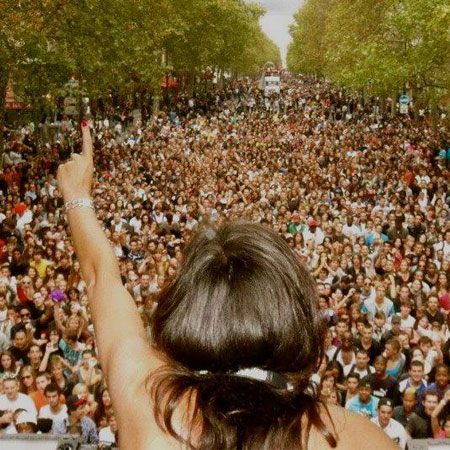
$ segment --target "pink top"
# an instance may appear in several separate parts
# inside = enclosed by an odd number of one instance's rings
[[[439,296],[439,303],[440,307],[448,311],[450,310],[450,295],[449,293],[445,293]]]
[[[446,439],[446,435],[444,430],[443,429],[438,432],[440,433],[435,434],[434,437],[436,439]]]

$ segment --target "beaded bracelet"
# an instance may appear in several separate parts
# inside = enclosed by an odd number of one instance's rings
[[[92,209],[95,210],[95,208],[94,204],[92,200],[88,198],[78,198],[70,201],[65,204],[65,207],[66,213],[72,209],[78,208],[81,207],[87,207]]]

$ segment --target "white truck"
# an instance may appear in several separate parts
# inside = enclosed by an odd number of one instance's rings
[[[266,96],[269,96],[275,93],[275,94],[279,94],[281,89],[281,85],[280,76],[274,75],[270,75],[272,76],[265,76],[264,79],[264,92]]]

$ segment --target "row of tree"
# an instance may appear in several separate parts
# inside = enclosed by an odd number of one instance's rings
[[[31,104],[52,102],[56,97],[65,95],[63,88],[70,78],[75,78],[83,95],[98,98],[121,95],[155,93],[160,87],[162,78],[172,75],[184,80],[194,80],[204,76],[205,72],[250,75],[258,72],[268,59],[280,64],[280,52],[261,30],[258,19],[266,12],[260,6],[240,0],[128,0],[124,2],[120,0],[0,0],[0,130],[4,115],[5,95],[8,82],[13,83],[14,92]]]
[[[384,95],[409,90],[418,104],[435,103],[449,95],[450,85],[450,4],[447,0],[321,0],[305,0],[295,16],[295,22],[291,29],[292,42],[288,50],[288,67],[293,72],[310,73],[326,77],[340,84],[376,95]]]

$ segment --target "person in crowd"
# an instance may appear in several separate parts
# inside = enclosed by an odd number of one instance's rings
[[[401,345],[398,339],[392,338],[387,341],[385,345],[385,349],[384,354],[385,355],[387,364],[386,369],[386,374],[396,379],[402,374],[406,359],[405,355],[401,351]]]
[[[29,412],[24,410],[23,410],[16,415],[15,424],[16,429],[18,434],[34,434],[37,432],[38,428],[37,420],[36,416]]]
[[[346,405],[346,409],[353,412],[357,413],[365,417],[372,418],[377,417],[377,409],[379,398],[372,395],[372,389],[370,381],[367,377],[360,379],[358,390],[358,395],[352,398]]]
[[[341,347],[337,348],[331,360],[338,362],[342,368],[344,376],[348,374],[353,366],[356,364],[356,355],[355,350],[353,344],[353,337],[350,331],[346,331],[342,337]]]
[[[296,257],[288,243],[264,225],[243,221],[233,221],[217,226],[206,226],[191,240],[185,251],[184,259],[174,280],[161,294],[152,317],[154,347],[149,346],[141,319],[133,298],[123,284],[115,254],[95,215],[90,198],[93,172],[93,149],[88,123],[82,123],[83,151],[58,168],[59,187],[63,195],[75,249],[87,287],[100,358],[115,407],[121,445],[145,446],[166,445],[185,442],[180,428],[173,430],[175,405],[182,418],[178,425],[189,431],[187,438],[190,446],[204,447],[214,441],[213,447],[254,446],[256,440],[267,446],[285,445],[286,439],[299,445],[306,440],[309,445],[321,442],[336,447],[343,434],[353,426],[364,427],[389,447],[391,443],[385,434],[348,412],[345,426],[338,436],[328,429],[314,393],[304,390],[323,353],[323,322],[314,283],[306,268]],[[286,388],[281,396],[272,381],[273,377],[286,379]],[[332,424],[337,418],[332,408],[339,406],[322,403]],[[303,437],[300,417],[313,425]],[[216,326],[220,317],[227,317],[228,326],[221,329]],[[253,404],[250,412],[247,404],[256,394],[261,406]],[[113,312],[106,321],[103,312],[107,303]],[[244,319],[255,326],[233,327]],[[219,427],[206,427],[207,422],[218,420]],[[210,309],[208,314],[199,314],[199,307]],[[229,391],[239,392],[239,397],[229,398]],[[269,328],[258,325],[266,320],[270,321]],[[268,432],[271,427],[278,428],[274,435]],[[258,428],[254,426],[253,418],[258,417]],[[294,432],[290,424],[297,423]]]
[[[425,376],[424,365],[422,361],[417,360],[413,360],[410,364],[409,372],[409,376],[398,383],[396,390],[396,395],[397,403],[399,403],[398,400],[402,395],[407,388],[413,388],[415,392],[415,400],[417,401],[417,405],[421,405],[422,401],[422,397],[425,391],[428,390],[427,383]]]
[[[402,396],[402,401],[401,405],[395,406],[393,413],[393,418],[400,423],[406,428],[409,419],[415,410],[416,406],[416,392],[414,388],[410,387],[404,390]]]
[[[4,376],[4,374],[9,373],[16,375],[18,372],[19,368],[16,367],[16,363],[14,355],[10,351],[6,350],[7,351],[3,351],[0,355],[0,376]]]
[[[450,376],[449,369],[447,365],[443,363],[436,365],[435,376],[435,381],[427,386],[426,390],[434,390],[439,393],[440,398],[443,398],[445,394],[449,389]]]
[[[346,387],[345,391],[343,392],[342,401],[343,406],[347,407],[347,406],[354,397],[358,396],[358,392],[359,382],[361,378],[358,373],[352,372],[347,376],[345,385]]]
[[[99,432],[99,445],[103,445],[107,446],[116,444],[118,441],[118,428],[117,421],[114,415],[110,415],[108,419],[108,426],[101,428]]]
[[[37,416],[36,408],[32,399],[26,394],[19,392],[20,384],[17,376],[11,375],[7,375],[3,377],[3,386],[4,394],[0,395],[0,409],[3,413],[0,419],[0,424],[11,424],[13,421],[13,413],[18,409],[22,409],[35,416]]]
[[[404,426],[393,418],[393,413],[394,405],[392,400],[388,398],[382,398],[378,404],[378,416],[370,420],[382,429],[393,441],[399,448],[403,450],[406,448],[406,444],[408,437]]]
[[[446,321],[449,307],[450,207],[448,166],[436,164],[436,152],[450,143],[447,125],[440,123],[437,132],[426,120],[403,116],[383,116],[375,120],[369,109],[372,101],[342,121],[340,110],[353,108],[351,94],[324,82],[288,77],[277,107],[274,98],[264,100],[254,84],[238,82],[239,96],[234,95],[235,85],[210,93],[196,93],[195,102],[182,91],[172,107],[178,120],[176,126],[165,110],[137,125],[127,125],[117,116],[89,124],[95,140],[96,180],[90,193],[96,208],[96,215],[118,260],[120,275],[136,305],[149,343],[155,339],[152,316],[157,312],[160,294],[174,281],[185,258],[183,252],[194,234],[208,223],[222,224],[239,218],[266,225],[279,235],[314,276],[328,325],[325,349],[334,366],[334,373],[340,390],[344,389],[341,372],[365,371],[364,355],[358,355],[358,348],[369,350],[369,370],[392,338],[400,341],[399,355],[389,358],[387,370],[396,370],[396,362],[405,357],[405,367],[418,358],[423,362],[429,390],[434,389],[442,396],[446,391],[445,368],[450,366],[450,341]],[[0,351],[12,349],[12,358],[0,357],[0,375],[17,374],[22,365],[31,365],[37,373],[48,370],[66,397],[70,396],[75,382],[87,383],[78,370],[86,350],[99,361],[92,372],[103,378],[92,387],[99,407],[94,416],[97,430],[105,426],[113,411],[112,405],[100,407],[106,373],[94,340],[92,311],[88,302],[88,286],[75,251],[55,167],[80,145],[81,134],[73,127],[65,127],[60,145],[28,129],[4,129],[6,152],[17,154],[0,174]],[[355,359],[351,365],[331,360],[347,331],[353,335]],[[406,417],[411,418],[412,394],[397,393],[399,384],[411,374],[399,373],[395,381],[394,405],[401,403]],[[331,391],[326,401],[334,402],[338,396]]]
[[[409,436],[414,439],[432,438],[434,435],[432,425],[433,412],[438,407],[440,399],[438,393],[435,391],[425,391],[423,398],[423,410],[419,410],[416,412],[412,413],[407,423],[406,429]]]
[[[66,400],[67,411],[68,417],[61,420],[56,420],[53,422],[52,431],[55,434],[68,434],[80,436],[85,444],[98,444],[98,435],[95,423],[90,418],[85,416],[85,404],[87,403],[87,399],[85,396],[71,395]]]
[[[45,388],[44,392],[48,402],[48,404],[41,407],[39,411],[39,418],[47,419],[51,419],[54,423],[68,419],[67,405],[61,402],[61,394],[59,389],[57,385],[53,383],[49,383]]]
[[[385,356],[380,355],[375,359],[374,366],[375,372],[370,374],[365,377],[371,383],[372,391],[374,396],[380,399],[385,397],[392,398],[397,382],[392,376],[386,373],[387,362]]]
[[[29,395],[34,401],[38,414],[42,407],[48,404],[48,400],[45,394],[45,389],[51,382],[51,377],[49,373],[45,372],[39,372],[36,376],[36,391]]]
[[[28,355],[30,348],[30,336],[28,330],[24,324],[17,324],[17,326],[13,327],[11,331],[11,335],[12,345],[7,349],[11,352],[15,359],[16,363],[20,363],[22,365],[29,364],[29,360]],[[30,314],[28,309],[22,314]]]
[[[371,363],[372,365],[376,357],[381,353],[380,346],[379,342],[374,339],[373,334],[373,325],[369,322],[363,322],[363,325],[360,338],[356,340],[355,345],[358,349],[364,350],[368,353],[370,365]]]
[[[373,299],[369,299],[364,301],[361,309],[363,313],[367,314],[367,317],[372,321],[377,311],[383,311],[386,317],[390,317],[395,313],[395,309],[394,304],[386,295],[386,289],[383,283],[381,281],[376,288],[376,294]]]
[[[431,424],[433,433],[435,438],[449,438],[450,434],[449,424],[447,424],[448,418],[448,403],[450,399],[450,392],[446,391],[438,404],[434,409],[431,414]],[[442,415],[444,416],[444,420],[440,420]]]
[[[361,348],[357,348],[356,353],[356,363],[349,369],[349,374],[358,374],[360,378],[363,378],[371,373],[375,373],[375,369],[371,366],[369,364],[370,359],[367,350]]]

